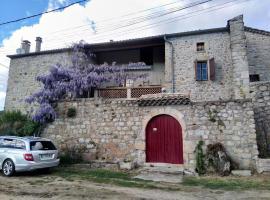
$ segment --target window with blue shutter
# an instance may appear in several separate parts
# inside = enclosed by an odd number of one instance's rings
[[[208,71],[207,62],[205,61],[199,61],[201,62],[196,62],[196,80],[199,81],[207,81],[208,79]]]

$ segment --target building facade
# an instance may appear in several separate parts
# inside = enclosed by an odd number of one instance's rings
[[[146,163],[159,163],[178,164],[190,169],[194,169],[195,163],[194,149],[199,140],[203,140],[207,144],[219,142],[223,143],[229,155],[244,169],[257,169],[258,156],[266,155],[269,150],[270,129],[269,125],[270,115],[263,110],[270,110],[270,98],[268,81],[270,81],[270,32],[244,27],[243,16],[238,16],[228,21],[227,27],[204,30],[156,36],[131,40],[89,45],[85,46],[97,55],[91,62],[99,64],[106,62],[116,62],[120,64],[143,61],[147,65],[142,69],[129,69],[136,73],[148,73],[148,78],[131,82],[124,87],[99,88],[95,98],[91,98],[60,102],[58,106],[59,117],[44,130],[43,136],[51,138],[56,141],[61,149],[70,149],[74,147],[83,153],[84,159],[107,161],[113,163],[127,163],[131,166],[140,166]],[[20,110],[26,113],[31,109],[25,102],[25,97],[31,95],[42,86],[34,79],[39,75],[47,73],[51,66],[58,62],[69,64],[71,60],[71,48],[11,55],[11,60],[5,110]],[[76,108],[77,114],[75,118],[67,118],[66,111],[72,107]]]

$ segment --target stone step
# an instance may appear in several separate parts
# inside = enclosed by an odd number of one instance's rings
[[[177,183],[181,183],[184,175],[196,175],[195,173],[184,169],[182,165],[167,165],[151,164],[147,164],[147,165],[139,170],[139,175],[135,176],[134,178],[159,182]]]
[[[183,168],[175,167],[164,167],[159,166],[155,167],[144,167],[141,169],[140,170],[141,173],[155,172],[169,174],[179,174],[183,175],[184,174],[184,170]]]
[[[183,175],[181,174],[167,174],[156,172],[150,172],[146,173],[142,173],[134,177],[134,178],[139,179],[145,180],[149,180],[157,182],[161,182],[174,183],[181,183],[183,179]]]
[[[270,172],[270,159],[258,159],[256,164],[258,173],[269,172]]]

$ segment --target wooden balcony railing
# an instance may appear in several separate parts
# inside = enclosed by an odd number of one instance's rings
[[[162,87],[160,86],[142,86],[140,87],[122,87],[108,88],[98,89],[98,97],[107,98],[129,98],[127,99],[134,98],[138,98],[142,96],[142,95],[151,94],[156,94],[161,93]]]

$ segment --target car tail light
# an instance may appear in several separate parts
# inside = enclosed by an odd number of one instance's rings
[[[24,154],[24,159],[28,161],[34,161],[33,155],[31,154]]]

